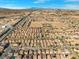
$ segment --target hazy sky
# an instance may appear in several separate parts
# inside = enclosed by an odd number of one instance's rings
[[[18,9],[29,8],[33,7],[37,7],[42,8],[40,7],[45,8],[56,8],[60,9],[58,8],[65,9],[79,9],[79,0],[0,0],[0,7],[7,8]]]

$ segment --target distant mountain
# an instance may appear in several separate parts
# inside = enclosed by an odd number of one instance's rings
[[[11,9],[5,8],[0,8],[0,11],[9,10]]]

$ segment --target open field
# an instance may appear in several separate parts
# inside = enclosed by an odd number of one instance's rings
[[[18,13],[18,15],[14,14],[14,16],[8,17],[10,16],[9,14],[7,18],[4,18],[0,20],[0,25],[2,26],[6,24],[10,24],[8,25],[7,25],[11,31],[10,32],[8,35],[5,35],[5,32],[4,35],[0,36],[0,45],[1,43],[0,48],[0,58],[3,59],[8,59],[12,58],[19,59],[79,59],[79,11],[63,10],[32,10],[30,11],[23,11],[22,13]]]

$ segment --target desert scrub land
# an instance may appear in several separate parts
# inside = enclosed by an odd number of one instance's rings
[[[13,57],[17,59],[24,59],[22,58],[29,59],[78,59],[79,57],[79,39],[78,41],[79,37],[79,13],[78,15],[79,11],[78,10],[74,11],[75,10],[62,10],[56,9],[58,10],[50,9],[44,10],[39,9],[37,10],[24,11],[20,13],[18,13],[17,17],[16,15],[11,17],[5,18],[2,20],[0,20],[2,25],[4,24],[8,24],[12,25],[18,22],[21,18],[25,17],[22,22],[20,22],[18,26],[12,26],[15,28],[10,34],[6,36],[4,40],[1,41],[0,50],[0,56],[5,55],[2,53],[6,53],[5,50],[7,50],[7,48],[4,49],[4,47],[8,44],[9,47],[12,47],[10,48],[9,49],[10,50],[4,58],[11,58]],[[29,17],[28,15],[29,13]]]

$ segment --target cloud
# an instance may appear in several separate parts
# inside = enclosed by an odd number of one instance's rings
[[[66,4],[65,6],[64,4],[64,7],[61,7],[65,9],[70,9],[79,10],[79,4]]]
[[[21,7],[14,4],[3,4],[5,5],[0,5],[0,8],[4,8],[15,9],[20,9],[31,8],[29,7]]]
[[[35,0],[34,3],[44,3],[50,0]]]

